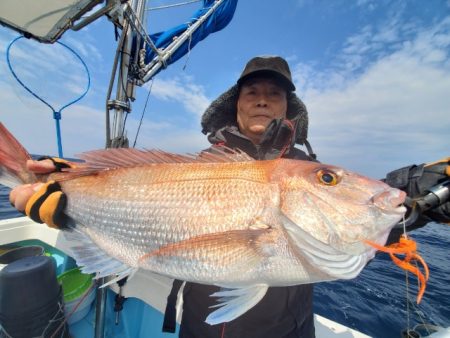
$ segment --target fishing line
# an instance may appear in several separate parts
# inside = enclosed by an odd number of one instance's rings
[[[3,336],[4,334],[6,338],[15,338],[10,335],[9,334],[3,327],[4,326],[0,325],[0,332]]]
[[[405,274],[406,292],[406,314],[407,324],[406,329],[407,333],[407,337],[409,337],[410,325],[410,318],[409,299],[409,283],[408,272],[409,271],[405,270]]]
[[[424,330],[426,330],[428,334],[428,335],[432,333],[431,332],[428,327],[430,325],[426,323],[423,317],[421,316],[421,312],[417,306],[415,305],[413,301],[409,300],[411,307],[415,308],[414,309],[414,311],[417,315],[422,323]],[[416,327],[416,326],[421,324],[417,324],[413,329],[414,332]]]
[[[414,308],[414,312],[417,314],[425,329],[430,335],[430,333],[423,317],[420,315],[418,307],[410,300],[409,293],[409,277],[408,272],[409,271],[405,270],[405,274],[406,294],[406,322],[407,320],[406,333],[408,338],[412,336],[409,335],[410,331],[414,332],[415,330],[414,329],[410,330],[410,305]],[[403,226],[403,234],[406,238],[407,236],[405,215],[403,215],[403,216],[402,222]],[[417,262],[416,260],[415,262],[416,268],[419,269]]]
[[[59,309],[55,314],[53,318],[49,320],[47,327],[45,327],[42,333],[41,337],[46,337],[46,331],[50,328],[54,321],[58,321],[64,318],[64,306],[63,302],[58,302],[59,308]],[[52,334],[51,338],[55,337],[55,335],[63,326],[66,322],[66,318],[58,327],[54,333]],[[65,331],[68,328],[63,328],[65,329],[61,331],[60,337],[64,337]],[[59,315],[60,317],[57,316]]]
[[[408,272],[409,271],[405,270],[405,274],[406,294],[406,317],[407,325],[406,327],[407,337],[409,337],[410,325],[410,318],[409,299],[409,283]],[[406,224],[405,215],[404,213],[402,218],[403,228],[403,234],[407,239]]]
[[[406,226],[405,214],[404,213],[402,219],[403,229],[403,233],[405,237],[407,237]]]
[[[67,322],[70,317],[75,313],[78,308],[82,303],[85,299],[96,286],[96,285],[97,284],[93,283],[83,296],[68,315],[66,316],[65,317],[64,321],[59,325],[51,336],[50,338],[55,338],[55,337],[58,332]]]

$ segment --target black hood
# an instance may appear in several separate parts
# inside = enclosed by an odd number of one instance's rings
[[[210,105],[205,111],[202,117],[201,124],[203,133],[208,135],[208,139],[212,144],[216,143],[216,132],[226,127],[234,126],[237,127],[237,122],[236,118],[237,114],[237,103],[239,92],[239,86],[236,84],[216,99]],[[295,143],[302,145],[306,143],[308,128],[308,115],[306,107],[302,101],[298,98],[296,94],[292,92],[287,92],[287,118],[292,121],[295,126],[296,124],[295,139]]]

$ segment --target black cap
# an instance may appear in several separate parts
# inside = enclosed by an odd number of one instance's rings
[[[292,81],[291,73],[289,67],[288,63],[282,58],[278,56],[259,56],[251,59],[246,65],[240,77],[237,82],[239,86],[246,80],[253,77],[266,76],[274,77],[281,81],[285,88],[290,91],[295,91],[295,87]]]

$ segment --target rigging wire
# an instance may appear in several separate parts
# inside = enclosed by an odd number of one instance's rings
[[[154,81],[154,79],[152,78],[145,103],[141,116],[140,121],[138,127],[133,145],[133,148],[135,148],[138,136],[140,132],[141,124],[142,126],[144,116],[147,106],[151,92]]]
[[[144,40],[157,55],[160,56],[160,52],[153,42],[150,38],[148,33],[146,31],[144,26],[134,12],[132,8],[128,7],[127,7],[124,13],[129,23],[132,27]]]
[[[164,9],[181,6],[190,4],[202,1],[204,0],[190,0],[192,1],[181,2],[183,3],[178,3],[170,5],[161,6],[149,8],[146,8],[145,11],[149,11],[156,10]]]

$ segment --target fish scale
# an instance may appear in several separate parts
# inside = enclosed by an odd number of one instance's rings
[[[257,205],[264,198],[256,187],[262,184],[248,181],[249,174],[247,170],[243,172],[245,180],[237,182],[226,183],[223,179],[211,179],[211,171],[204,170],[197,174],[197,180],[183,181],[173,184],[163,183],[162,175],[153,168],[154,175],[149,175],[144,171],[148,168],[136,168],[133,173],[114,181],[116,185],[110,188],[109,194],[115,194],[119,187],[126,187],[125,191],[121,192],[120,196],[132,196],[132,204],[125,200],[112,201],[108,198],[108,208],[98,200],[97,195],[105,196],[109,195],[106,189],[99,194],[95,192],[86,196],[84,192],[79,198],[75,197],[69,200],[67,214],[81,223],[92,225],[92,229],[98,228],[98,232],[107,234],[112,238],[117,238],[116,244],[121,240],[120,235],[126,228],[130,239],[134,236],[147,238],[147,246],[137,245],[134,259],[157,248],[162,245],[207,233],[224,231],[238,227],[246,228],[258,209]],[[82,178],[75,180],[62,182],[63,189],[69,196],[73,190],[86,191],[92,186],[91,179]],[[175,176],[186,176],[185,168],[178,168],[179,174],[171,172]],[[100,247],[111,254],[106,246],[99,241]],[[138,205],[133,204],[134,200],[147,201]],[[108,219],[108,223],[97,222],[97,219]],[[222,171],[224,176],[230,176],[229,171]],[[242,195],[238,201],[235,197],[236,193]],[[111,176],[117,176],[118,173],[110,172]],[[200,173],[205,177],[202,182]],[[125,214],[136,215],[132,218]],[[144,179],[149,177],[148,184]],[[132,182],[127,182],[127,177]],[[111,181],[108,176],[106,180]]]

